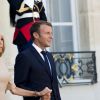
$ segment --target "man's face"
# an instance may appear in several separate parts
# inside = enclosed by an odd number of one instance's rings
[[[40,28],[40,33],[38,34],[40,34],[38,38],[38,43],[39,41],[40,47],[46,48],[44,47],[50,47],[53,37],[52,34],[52,27],[51,27],[47,25],[41,25]]]

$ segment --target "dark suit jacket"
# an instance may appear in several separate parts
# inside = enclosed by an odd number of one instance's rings
[[[52,75],[49,73],[45,66],[45,64],[43,60],[39,54],[33,46],[31,46],[31,47],[22,52],[17,56],[15,66],[15,76],[14,81],[16,85],[16,86],[26,89],[31,90],[35,91],[33,90],[39,91],[43,90],[46,86],[47,87],[51,89],[52,89],[53,97],[54,95],[55,99],[52,98],[51,100],[61,100],[59,92],[57,78],[55,66],[52,55],[48,52],[47,54],[50,61],[51,66],[52,70]],[[39,97],[24,97],[24,100],[39,100]]]

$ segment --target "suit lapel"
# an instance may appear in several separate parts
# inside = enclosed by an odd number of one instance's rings
[[[41,64],[44,69],[51,78],[51,73],[49,72],[47,67],[44,62],[44,61],[40,55],[32,45],[31,48],[32,53]]]
[[[32,53],[41,64],[44,64],[42,57],[40,55],[32,45],[31,48]]]

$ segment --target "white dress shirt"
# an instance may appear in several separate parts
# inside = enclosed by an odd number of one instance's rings
[[[43,60],[45,60],[44,57],[41,52],[44,51],[34,43],[32,45],[37,51],[39,53]],[[49,62],[48,56],[47,58],[49,65],[51,74],[52,74],[50,60]],[[43,50],[46,51],[46,50],[47,49]]]
[[[42,58],[44,61],[44,58],[42,54],[41,53],[43,50],[34,43],[32,44],[34,48],[35,48]]]

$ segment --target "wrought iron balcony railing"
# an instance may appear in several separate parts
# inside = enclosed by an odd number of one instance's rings
[[[85,51],[83,52],[54,52],[52,53],[53,55],[56,66],[57,76],[60,88],[61,87],[67,85],[74,85],[77,84],[75,85],[79,84],[77,85],[86,84],[93,84],[97,82],[97,77],[96,66],[96,62],[95,51]]]

